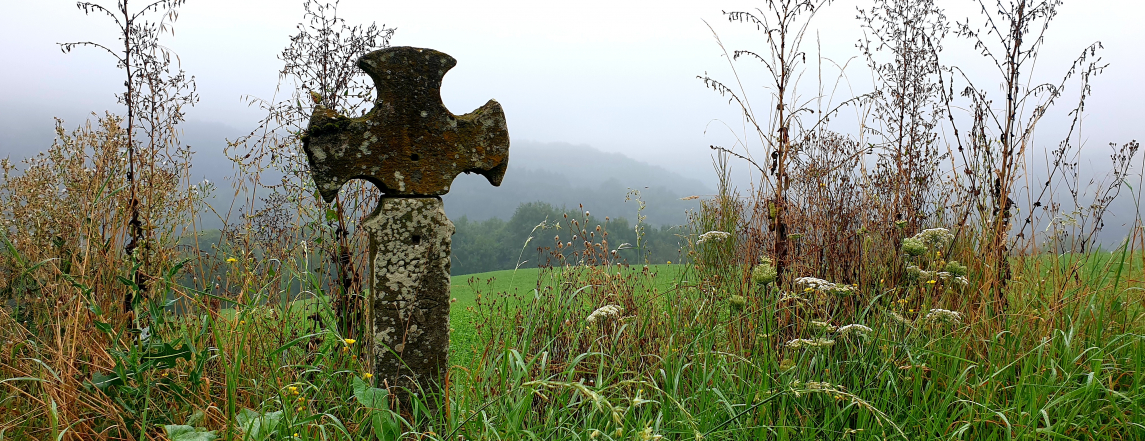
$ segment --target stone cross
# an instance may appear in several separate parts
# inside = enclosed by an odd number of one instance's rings
[[[371,264],[369,323],[372,327],[369,355],[379,384],[432,392],[443,388],[448,367],[450,291],[450,253],[453,224],[446,218],[440,195],[447,193],[454,178],[462,172],[483,174],[495,187],[500,185],[508,163],[509,139],[502,107],[494,99],[469,114],[457,116],[447,110],[440,99],[442,76],[457,63],[451,56],[431,49],[394,47],[368,53],[357,64],[374,80],[379,96],[372,111],[360,118],[350,118],[317,104],[302,140],[312,176],[323,199],[330,203],[348,179],[363,178],[377,185],[384,193],[376,210],[361,226],[369,237],[369,257]]]

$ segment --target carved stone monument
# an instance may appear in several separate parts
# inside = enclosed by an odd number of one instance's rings
[[[314,111],[303,139],[313,178],[322,197],[330,203],[349,179],[366,179],[379,187],[384,195],[374,213],[360,226],[368,233],[371,268],[369,322],[372,327],[371,357],[375,376],[380,384],[430,392],[442,388],[448,366],[450,292],[450,249],[454,226],[446,217],[440,195],[447,193],[454,178],[462,172],[482,174],[495,186],[500,185],[508,163],[509,139],[502,107],[493,99],[471,113],[459,116],[450,113],[441,102],[440,89],[444,74],[457,63],[453,57],[435,50],[409,47],[394,47],[371,52],[360,59],[357,65],[373,78],[379,96],[372,111],[360,118],[349,118],[319,104]]]

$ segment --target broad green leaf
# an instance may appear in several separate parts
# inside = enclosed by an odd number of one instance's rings
[[[215,431],[201,431],[189,425],[163,425],[167,436],[170,441],[212,441],[216,439],[217,435]]]
[[[271,412],[264,414],[260,414],[253,410],[244,407],[236,416],[236,421],[243,431],[245,440],[261,441],[267,439],[278,425],[282,417],[282,411]]]
[[[92,373],[91,383],[101,390],[106,391],[109,386],[119,386],[124,384],[124,382],[120,375],[115,373],[107,374],[99,372]]]
[[[372,387],[359,377],[354,377],[353,383],[354,395],[358,402],[365,407],[376,409],[389,409],[386,400],[388,396],[388,391],[383,389]]]
[[[205,416],[205,412],[202,410],[195,410],[187,419],[185,422],[186,425],[193,426],[198,424]]]
[[[178,359],[182,358],[191,360],[193,354],[191,348],[185,343],[178,347],[174,347],[169,343],[164,343],[161,345],[156,344],[150,346],[149,351],[140,361],[154,361],[157,368],[164,369],[174,367]]]

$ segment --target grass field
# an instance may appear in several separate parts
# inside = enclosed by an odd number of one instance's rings
[[[523,268],[515,270],[506,270],[455,276],[451,280],[451,295],[456,301],[451,307],[451,360],[452,364],[466,366],[471,362],[474,351],[483,346],[483,342],[478,339],[475,330],[475,317],[476,297],[479,292],[487,296],[503,297],[508,299],[531,293],[545,286],[551,286],[551,278],[543,278],[539,268]],[[660,264],[648,265],[650,272],[656,275],[652,279],[657,291],[666,291],[681,283],[687,283],[682,279],[683,265]]]

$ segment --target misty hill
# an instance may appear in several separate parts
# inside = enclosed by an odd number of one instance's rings
[[[577,208],[581,203],[588,210],[603,217],[624,217],[636,221],[637,202],[625,202],[629,188],[639,190],[641,198],[647,203],[643,215],[647,216],[646,222],[655,225],[680,225],[686,223],[686,210],[698,208],[698,200],[682,201],[680,197],[709,194],[714,192],[699,181],[617,153],[609,153],[584,145],[516,140],[511,143],[509,166],[501,186],[493,188],[483,176],[462,174],[454,182],[449,193],[443,196],[447,213],[451,219],[460,219],[463,215],[472,221],[482,221],[493,218],[508,220],[522,203],[545,202],[558,207]],[[229,193],[225,180],[234,174],[234,167],[222,154],[225,138],[236,139],[243,131],[218,123],[188,122],[184,127],[183,143],[193,146],[196,154],[192,171],[194,180],[207,179],[220,183],[220,195]]]
[[[462,175],[455,180],[450,192],[443,197],[448,217],[455,219],[465,216],[474,222],[494,218],[507,219],[521,203],[541,201],[559,207],[576,208],[581,204],[595,215],[627,218],[635,222],[638,206],[635,201],[625,202],[629,189],[640,190],[640,196],[647,204],[642,214],[647,217],[646,222],[656,225],[680,225],[686,223],[686,210],[698,208],[698,200],[679,200],[685,196],[710,194],[714,192],[700,182],[617,153],[606,153],[589,146],[528,141],[512,141],[509,166],[501,187],[492,187],[483,176],[475,175]]]
[[[679,225],[686,222],[685,210],[698,208],[698,200],[681,201],[683,196],[712,194],[712,190],[699,181],[617,153],[606,153],[586,145],[513,140],[510,152],[510,164],[501,187],[493,187],[480,175],[462,175],[456,179],[450,193],[443,197],[449,217],[456,220],[466,216],[470,221],[482,221],[493,218],[508,220],[522,203],[545,202],[557,207],[578,208],[580,204],[599,217],[625,217],[635,222],[637,202],[624,202],[629,189],[637,189],[647,204],[644,213],[647,223],[655,225]],[[235,172],[234,165],[222,155],[227,139],[234,140],[248,130],[221,123],[191,120],[180,124],[183,144],[192,146],[195,153],[191,176],[193,182],[208,179],[219,186],[212,205],[222,211],[229,205],[232,192],[228,180]],[[55,137],[53,120],[48,113],[30,112],[0,126],[0,151],[16,160],[47,150]],[[95,118],[90,115],[72,114],[64,123],[64,129],[70,131],[83,124],[82,118]],[[205,218],[205,228],[218,228],[217,223]]]

